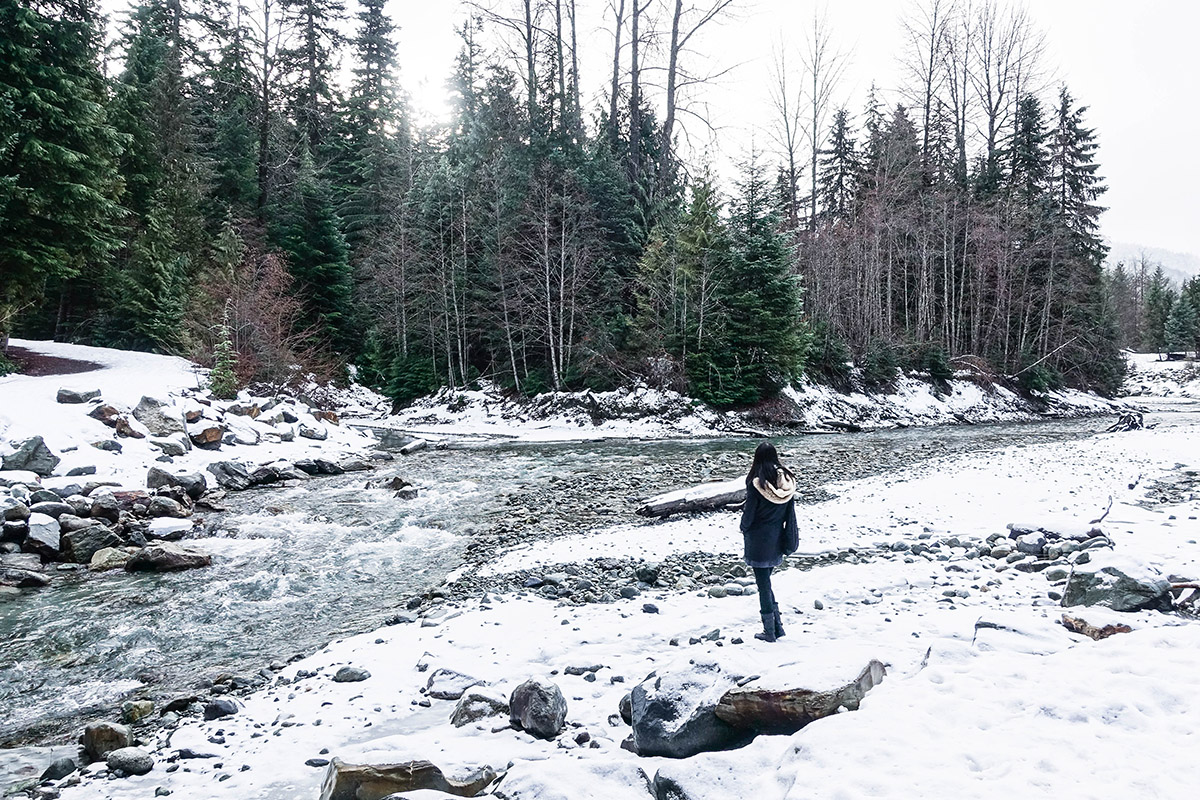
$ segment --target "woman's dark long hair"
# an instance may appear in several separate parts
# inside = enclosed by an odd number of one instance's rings
[[[747,476],[747,484],[751,485],[756,477],[764,484],[768,483],[778,486],[780,472],[795,481],[794,474],[780,464],[778,454],[774,445],[768,441],[763,441],[757,446],[751,467]]]

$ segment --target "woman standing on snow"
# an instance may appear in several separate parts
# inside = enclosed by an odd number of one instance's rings
[[[746,564],[753,569],[758,590],[763,631],[754,637],[771,643],[784,635],[778,604],[775,600],[770,580],[772,569],[782,563],[783,555],[794,553],[798,547],[798,535],[794,504],[797,482],[793,473],[780,464],[776,449],[770,442],[764,441],[757,446],[746,481],[746,497],[740,527],[744,537]]]

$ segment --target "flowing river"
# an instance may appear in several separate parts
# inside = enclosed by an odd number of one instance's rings
[[[229,496],[229,511],[206,516],[198,545],[215,555],[211,568],[171,574],[64,573],[53,586],[0,604],[0,747],[64,741],[89,717],[110,716],[126,695],[137,690],[154,697],[191,689],[220,672],[254,673],[273,661],[318,649],[330,640],[379,627],[415,594],[434,587],[463,563],[469,542],[493,541],[492,554],[523,540],[631,522],[637,500],[704,480],[733,478],[744,471],[755,442],[743,439],[697,441],[611,441],[546,444],[507,443],[423,452],[382,466],[376,471],[315,480],[298,487],[251,491]],[[860,434],[777,439],[785,459],[814,491],[829,482],[892,470],[933,457],[1035,443],[1074,440],[1102,431],[1108,420],[1095,418],[1015,424],[912,429]],[[383,489],[363,489],[368,478],[398,474],[419,486],[419,498],[402,502]]]

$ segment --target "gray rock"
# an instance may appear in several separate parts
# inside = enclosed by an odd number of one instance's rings
[[[148,510],[149,516],[153,518],[165,517],[178,518],[184,518],[190,516],[190,511],[177,501],[169,497],[163,496],[156,496],[151,498]]]
[[[93,447],[100,450],[120,454],[123,448],[121,444],[115,440],[109,439],[107,440],[102,440],[92,443]]]
[[[1132,611],[1148,609],[1169,610],[1173,607],[1169,582],[1148,569],[1131,564],[1122,566],[1112,565],[1083,569],[1077,562],[1075,570],[1067,584],[1064,594],[1064,606],[1102,606],[1117,611]]]
[[[454,700],[461,698],[466,689],[484,683],[481,680],[446,668],[439,668],[430,675],[426,687],[428,696],[435,699]]]
[[[27,522],[28,532],[23,546],[26,551],[36,553],[48,560],[56,560],[60,557],[61,537],[60,525],[56,519],[42,514],[31,514]]]
[[[345,472],[362,471],[374,470],[374,466],[361,458],[350,457],[341,461],[340,465]]]
[[[56,398],[57,402],[63,404],[80,404],[85,403],[100,397],[102,392],[98,389],[79,391],[66,388],[60,388],[57,393]]]
[[[189,473],[180,473],[174,475],[175,485],[179,487],[193,500],[197,500],[205,494],[208,490],[208,484],[204,475],[199,472],[193,472]]]
[[[497,779],[497,772],[491,767],[486,765],[465,774],[450,775],[430,762],[423,760],[386,764],[349,764],[336,757],[331,759],[324,778],[319,800],[376,800],[405,797],[411,792],[427,790],[440,797],[450,796],[469,797],[479,796]]]
[[[3,470],[23,470],[31,472],[43,477],[50,476],[61,460],[45,444],[42,436],[34,436],[18,444],[14,452],[1,458]]]
[[[120,506],[118,500],[112,492],[95,492],[91,497],[90,517],[104,519],[115,524],[120,520]]]
[[[105,758],[110,752],[131,746],[132,736],[130,729],[124,725],[107,722],[96,722],[86,726],[81,739],[81,743],[85,754],[91,762]]]
[[[1013,553],[1013,547],[1006,543],[995,545],[989,552],[991,557],[997,559],[1005,559]]]
[[[1016,539],[1016,548],[1019,552],[1032,555],[1040,555],[1047,542],[1046,537],[1040,533],[1033,532],[1020,535]]]
[[[324,425],[320,423],[313,424],[302,422],[299,425],[297,433],[303,438],[320,441],[327,439],[328,432]]]
[[[638,581],[648,584],[652,584],[656,583],[659,577],[660,567],[658,563],[653,562],[649,562],[638,565],[635,570],[635,575]]]
[[[218,484],[222,489],[239,491],[250,488],[253,484],[248,470],[240,463],[229,461],[211,462],[207,467],[207,471],[213,474]]]
[[[171,542],[163,541],[149,544],[126,562],[125,569],[130,572],[141,571],[163,572],[197,568],[211,565],[211,556],[198,550]]]
[[[37,488],[30,493],[28,503],[35,504],[45,502],[57,502],[61,500],[61,496],[54,492],[47,489]]]
[[[96,553],[102,549],[119,547],[122,543],[121,539],[104,525],[94,522],[90,525],[61,535],[61,551],[64,558],[75,563],[88,564]]]
[[[0,517],[5,521],[18,521],[23,522],[29,518],[31,511],[27,504],[14,497],[5,495],[7,496],[0,496]]]
[[[139,776],[149,773],[154,767],[154,758],[146,751],[137,747],[125,747],[111,752],[107,755],[106,763],[110,771],[118,774]]]
[[[26,522],[22,521],[5,521],[0,529],[0,542],[10,544],[14,544],[18,545],[26,539],[28,532],[28,526]]]
[[[203,715],[205,720],[209,721],[234,715],[238,713],[238,706],[233,700],[225,698],[220,698],[210,702],[205,705]]]
[[[80,767],[75,758],[67,756],[58,759],[51,763],[43,772],[40,778],[41,781],[59,780],[75,772]]]
[[[162,437],[185,432],[185,427],[182,412],[167,402],[153,397],[143,396],[138,404],[133,410],[133,417],[144,425],[152,435]]]
[[[74,467],[66,473],[68,477],[76,477],[92,475],[96,474],[97,470],[94,465],[86,465],[84,466]]]
[[[30,508],[31,513],[42,514],[58,519],[65,514],[74,514],[74,509],[72,506],[57,500],[55,501],[43,501],[34,503]]]
[[[50,585],[51,582],[49,578],[37,571],[5,565],[0,565],[0,585],[19,588],[40,588]]]
[[[186,454],[191,448],[191,440],[186,434],[178,435],[167,437],[153,438],[149,439],[149,444],[157,448],[165,455],[173,457],[180,457]]]
[[[567,703],[558,686],[551,682],[534,678],[526,681],[514,689],[509,699],[509,712],[511,724],[539,738],[553,740],[563,729],[567,712]]]
[[[714,663],[698,663],[688,669],[659,676],[653,674],[635,687],[631,694],[631,710],[634,752],[642,756],[664,756],[674,758],[687,758],[701,752],[725,749],[744,743],[748,737],[747,732],[735,728],[717,717],[715,710],[725,692],[736,686],[737,681]]]
[[[505,715],[509,714],[509,705],[507,699],[502,696],[474,686],[463,693],[450,718],[451,723],[457,728],[490,717]]]
[[[348,683],[349,682],[359,682],[367,680],[372,675],[369,671],[363,668],[352,666],[344,666],[337,671],[333,678],[334,682]]]

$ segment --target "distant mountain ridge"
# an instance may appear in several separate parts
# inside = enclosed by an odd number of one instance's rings
[[[1196,275],[1200,275],[1200,257],[1195,254],[1175,251],[1132,243],[1115,241],[1110,243],[1110,251],[1107,258],[1108,265],[1113,266],[1122,261],[1127,267],[1144,256],[1150,262],[1163,265],[1164,272],[1174,283],[1179,284]]]

